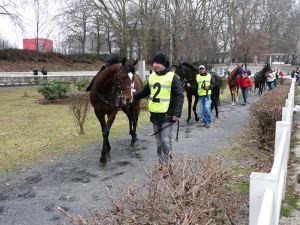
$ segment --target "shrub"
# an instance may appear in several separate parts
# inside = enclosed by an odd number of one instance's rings
[[[76,122],[79,126],[80,130],[79,129],[79,134],[85,134],[83,126],[85,121],[86,121],[87,114],[89,107],[89,94],[85,92],[74,93],[70,98],[69,107],[70,111],[74,117]]]
[[[44,83],[42,85],[39,89],[38,91],[43,95],[45,99],[50,100],[60,99],[64,99],[68,97],[70,90],[70,83],[67,81],[56,80],[52,80]]]
[[[290,86],[286,85],[282,85],[277,88],[271,91],[264,93],[260,100],[252,104],[250,108],[250,113],[251,117],[250,124],[252,132],[254,139],[258,141],[260,145],[259,147],[267,150],[271,150],[274,146],[276,125],[276,121],[280,121],[282,117],[282,107],[284,107],[285,101],[287,99]]]
[[[77,80],[75,83],[76,89],[79,91],[85,91],[88,86],[89,85],[91,81],[89,80]]]

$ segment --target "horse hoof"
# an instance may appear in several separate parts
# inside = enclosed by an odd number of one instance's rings
[[[107,154],[106,152],[106,157],[109,161],[111,158],[110,152],[109,151]]]
[[[233,101],[232,103],[233,107],[235,104]]]
[[[196,121],[200,121],[199,120],[198,116],[197,118],[195,118]]]
[[[133,148],[134,148],[134,142],[131,142],[130,147]]]
[[[107,160],[108,159],[104,158],[101,157],[99,162],[99,166],[102,167],[106,166],[107,162]]]

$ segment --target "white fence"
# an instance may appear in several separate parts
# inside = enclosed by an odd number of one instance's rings
[[[232,71],[236,66],[236,64],[228,65],[230,66],[223,64],[215,64],[212,70],[215,72],[216,72],[221,76],[224,74],[225,70],[229,69],[229,71]],[[280,70],[286,75],[291,72],[291,71],[293,68],[292,66],[288,64],[282,65],[276,65],[272,64],[271,67],[277,68]],[[261,71],[262,67],[263,69],[263,64],[248,64],[247,69],[249,69],[250,70],[252,75],[253,75],[257,72]]]
[[[31,85],[39,84],[42,82],[46,80],[68,80],[72,82],[74,82],[79,79],[91,79],[96,75],[97,71],[69,71],[67,72],[51,72],[46,75],[33,75],[32,72],[1,72],[0,75],[0,87],[3,86],[12,86]]]
[[[252,172],[250,178],[250,201],[249,224],[252,225],[278,225],[280,216],[281,205],[282,201],[285,197],[285,193],[287,170],[290,148],[291,130],[293,118],[294,99],[295,81],[293,78],[288,97],[285,103],[285,107],[282,108],[282,121],[278,121],[276,124],[275,147],[273,167],[270,173],[262,173]]]

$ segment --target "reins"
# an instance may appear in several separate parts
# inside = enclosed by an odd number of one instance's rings
[[[144,132],[138,125],[137,123],[136,126],[136,127],[143,135],[148,136],[154,136],[162,131],[167,128],[171,126],[176,122],[174,121],[172,121],[172,122],[164,127],[163,127],[157,131],[150,135]],[[176,137],[175,141],[178,142],[179,132],[179,120],[177,123],[177,128]],[[136,120],[135,116],[133,112],[133,108],[131,108],[134,121],[135,120],[136,122]]]

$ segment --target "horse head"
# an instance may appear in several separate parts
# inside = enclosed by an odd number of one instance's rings
[[[186,62],[182,62],[184,63],[180,63],[177,65],[172,65],[176,68],[175,72],[180,78],[183,83],[196,81],[196,75],[199,73],[197,69],[192,65]]]
[[[133,95],[136,90],[135,89],[134,81],[135,79],[135,66],[137,62],[136,60],[133,64],[128,64],[126,58],[127,57],[124,57],[116,79],[117,89],[117,95],[121,97],[121,104],[127,105],[132,103],[133,99]]]

